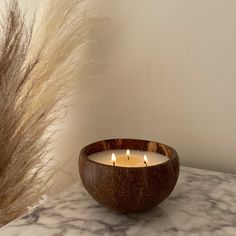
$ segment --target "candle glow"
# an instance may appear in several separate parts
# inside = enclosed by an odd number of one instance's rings
[[[116,158],[115,153],[112,153],[112,159],[111,157],[113,165],[114,166],[115,166],[116,160]]]
[[[126,155],[129,161],[130,155],[130,150],[128,149],[127,148]]]
[[[144,165],[145,163],[147,167],[148,161],[148,159],[146,153],[144,156]]]
[[[128,160],[127,154],[129,154],[129,152],[127,152],[127,149],[115,149],[113,150],[108,150],[101,152],[95,153],[89,156],[89,159],[93,160],[93,161],[108,165],[119,167],[125,167],[129,168],[138,167],[143,167],[157,165],[162,163],[168,160],[168,157],[165,156],[161,154],[153,152],[142,151],[136,150],[130,150],[130,155]],[[144,155],[146,155],[145,159],[144,160]]]

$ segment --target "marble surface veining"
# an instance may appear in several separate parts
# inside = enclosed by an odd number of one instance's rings
[[[148,236],[199,236],[236,236],[236,175],[190,168],[182,166],[178,183],[170,197],[157,207],[145,213],[126,215],[118,214],[101,206],[90,197],[80,182],[65,191],[59,196],[50,200],[36,208],[28,214],[14,221],[0,229],[0,236],[39,236],[44,235],[51,236],[57,236],[61,235],[70,236],[78,235],[83,236],[93,236],[97,235],[106,236],[110,235],[115,236],[137,236],[141,235]]]

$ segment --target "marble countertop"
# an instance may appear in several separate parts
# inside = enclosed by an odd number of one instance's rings
[[[39,236],[43,235],[52,236],[57,236],[61,235],[70,236],[78,235],[83,236],[93,236],[97,235],[106,236],[110,235],[115,236],[137,236],[141,235],[148,236],[173,236],[201,236],[236,236],[236,175],[209,171],[185,167],[182,167],[177,185],[170,197],[157,207],[147,212],[139,214],[124,215],[116,213],[101,206],[90,197],[80,182],[69,188],[56,198],[51,199],[33,210],[28,214],[14,221],[0,229],[0,236]]]

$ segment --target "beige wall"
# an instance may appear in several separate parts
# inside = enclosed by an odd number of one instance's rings
[[[113,55],[113,62],[117,63],[109,72],[109,76],[102,78],[95,78],[85,85],[91,100],[81,105],[82,117],[81,134],[81,140],[92,141],[104,138],[117,137],[130,137],[157,140],[175,147],[178,151],[182,165],[185,165],[214,170],[227,171],[236,173],[236,2],[229,0],[164,0],[130,1],[123,0],[119,1],[103,1],[103,7],[109,7],[108,15],[112,16],[116,25],[117,38],[111,51]]]
[[[101,52],[106,55],[102,60],[114,64],[103,70],[104,66],[98,64],[96,72],[91,72],[89,77],[80,82],[79,108],[80,112],[76,127],[80,134],[76,138],[77,150],[87,143],[102,139],[116,137],[127,137],[156,140],[170,145],[177,149],[182,165],[236,173],[236,29],[236,2],[232,0],[139,0],[122,0],[116,1],[106,0],[102,1],[98,0],[93,8],[97,12],[96,8],[102,9],[103,14],[110,16],[114,19],[115,32],[107,37],[107,43]],[[66,184],[77,179],[77,154],[68,160],[63,160],[63,172],[58,179],[59,184],[66,180]],[[35,7],[38,1],[20,0],[28,3],[28,8]],[[67,177],[69,172],[71,177]]]

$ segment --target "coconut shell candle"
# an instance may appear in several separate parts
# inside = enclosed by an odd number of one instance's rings
[[[179,173],[179,161],[177,153],[173,148],[163,144],[151,141],[128,139],[112,139],[97,142],[84,147],[81,151],[79,161],[79,170],[82,182],[86,189],[93,198],[101,204],[118,212],[127,213],[143,211],[152,208],[161,202],[170,195],[177,181]]]

